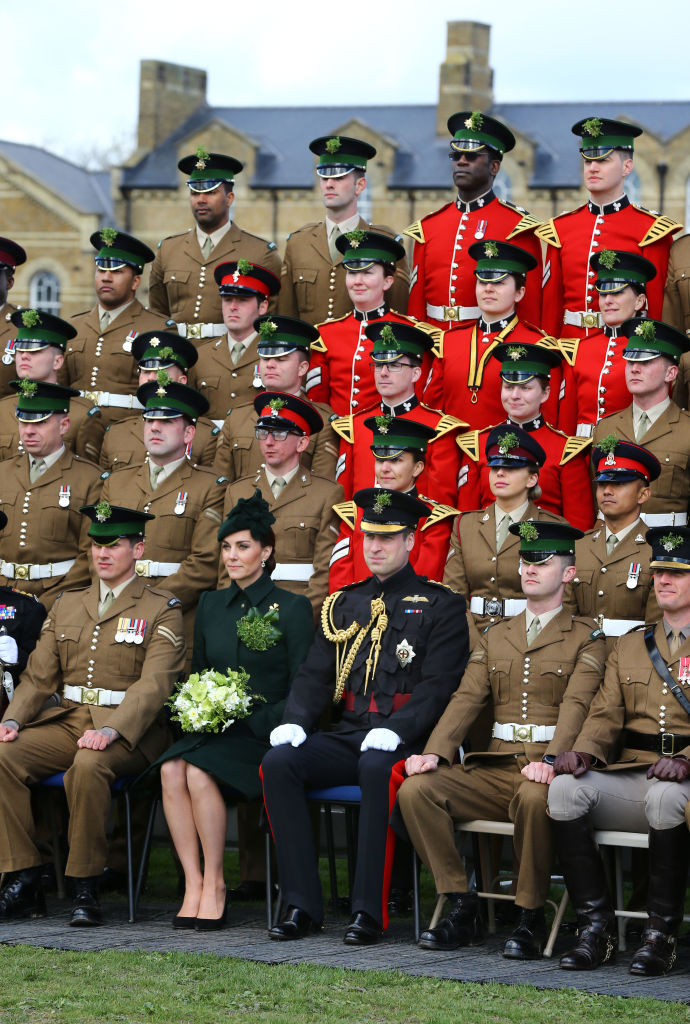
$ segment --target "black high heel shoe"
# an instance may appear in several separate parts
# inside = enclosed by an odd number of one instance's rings
[[[228,897],[226,896],[223,911],[219,917],[214,919],[197,917],[193,926],[197,931],[210,931],[221,930],[226,926],[228,905]]]
[[[196,924],[197,918],[190,916],[184,916],[176,915],[172,921],[172,928],[178,930],[193,930]]]

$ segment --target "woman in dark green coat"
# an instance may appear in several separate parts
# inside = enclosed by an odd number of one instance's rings
[[[256,799],[260,793],[259,765],[269,746],[269,733],[280,722],[291,680],[305,657],[313,637],[313,613],[308,599],[276,587],[270,578],[275,540],[270,526],[275,520],[258,489],[251,499],[240,499],[220,528],[221,555],[232,583],[227,589],[203,593],[196,612],[192,670],[201,672],[210,667],[221,673],[242,667],[248,673],[251,692],[264,698],[249,715],[220,733],[187,733],[159,759],[165,816],[185,875],[185,898],[172,926],[207,930],[224,926],[226,901],[223,865],[227,818],[226,803],[218,782],[236,792],[239,799]],[[279,619],[274,624],[280,635],[267,638],[265,628],[246,617],[252,607],[263,616],[276,605]],[[199,854],[199,843],[203,852],[203,872]]]

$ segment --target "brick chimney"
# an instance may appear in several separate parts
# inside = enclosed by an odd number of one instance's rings
[[[140,83],[138,137],[138,151],[149,152],[164,140],[206,100],[207,75],[205,71],[162,61],[145,60],[140,63]]]
[[[446,57],[440,69],[439,97],[436,130],[438,136],[447,135],[447,120],[450,115],[461,110],[487,111],[493,103],[493,72],[489,64],[490,25],[468,21],[447,22],[447,48]]]

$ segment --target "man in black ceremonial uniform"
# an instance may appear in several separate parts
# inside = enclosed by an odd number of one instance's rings
[[[415,573],[408,560],[418,519],[430,513],[424,502],[403,493],[371,488],[357,492],[353,499],[363,509],[364,557],[373,576],[329,596],[324,603],[320,627],[306,660],[294,679],[282,723],[270,736],[272,748],[262,762],[265,803],[275,842],[286,917],[268,933],[275,940],[299,939],[323,923],[323,904],[305,793],[316,787],[360,784],[362,794],[356,868],[352,892],[352,919],[344,937],[348,945],[370,945],[379,939],[384,918],[382,893],[389,807],[389,783],[392,765],[420,748],[445,708],[468,659],[468,643],[464,597]],[[340,714],[330,733],[315,730],[319,717],[331,699]]]

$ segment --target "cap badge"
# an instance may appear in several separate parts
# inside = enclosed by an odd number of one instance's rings
[[[380,434],[384,435],[388,433],[390,424],[392,417],[385,415],[375,416],[376,425],[380,433]]]
[[[517,361],[523,358],[527,355],[527,349],[523,346],[510,346],[506,351],[509,358],[514,361]]]
[[[205,150],[203,146],[198,146],[194,155],[197,157],[197,161],[194,167],[199,170],[204,170],[206,167],[206,163],[210,158],[210,154]]]
[[[346,237],[351,247],[355,249],[359,248],[360,244],[366,239],[366,232],[361,229],[355,229],[349,232],[346,232]]]
[[[96,506],[96,518],[98,522],[102,523],[107,521],[112,514],[112,509],[110,504],[106,501],[100,501]]]
[[[499,256],[498,247],[496,243],[492,241],[485,242],[484,248],[485,256],[488,258],[496,258]]]
[[[483,124],[483,115],[479,112],[472,112],[468,118],[464,122],[466,129],[476,131],[481,129]]]
[[[656,337],[655,326],[653,322],[647,320],[635,327],[635,335],[641,337],[646,342],[651,343],[657,341]]]
[[[671,552],[683,544],[683,538],[676,534],[669,533],[660,539],[660,543],[666,552]]]
[[[149,343],[151,347],[156,348],[160,345],[160,340],[158,337],[155,337],[151,338]]]

